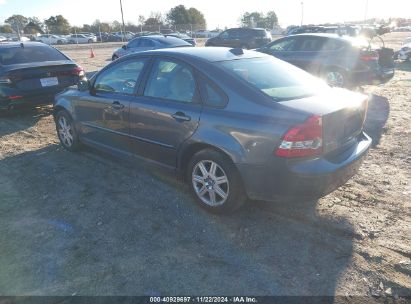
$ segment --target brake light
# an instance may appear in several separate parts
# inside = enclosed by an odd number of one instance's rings
[[[73,71],[76,75],[80,77],[84,77],[85,75],[84,69],[82,67],[78,66],[77,66],[73,69]]]
[[[365,61],[377,61],[379,60],[379,56],[377,52],[373,52],[373,53],[364,54],[360,56],[360,60]]]
[[[11,100],[13,100],[22,99],[23,97],[24,96],[14,95],[12,96],[7,97]]]
[[[321,116],[314,115],[310,117],[302,124],[297,125],[292,128],[286,132],[279,147],[275,153],[278,156],[288,158],[312,156],[321,155],[323,151],[323,147],[322,143],[323,139],[322,124],[322,120]]]

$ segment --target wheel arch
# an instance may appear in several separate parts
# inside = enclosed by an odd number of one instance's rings
[[[177,170],[181,178],[185,181],[185,175],[189,162],[193,155],[200,151],[207,149],[211,149],[220,153],[226,157],[230,161],[235,165],[235,164],[241,156],[224,147],[215,145],[207,142],[191,142],[185,144],[180,150],[177,156]]]
[[[75,115],[73,107],[70,101],[66,99],[58,99],[54,105],[53,110],[53,116],[55,117],[58,112],[62,110],[64,110],[69,113],[71,117],[75,120]]]

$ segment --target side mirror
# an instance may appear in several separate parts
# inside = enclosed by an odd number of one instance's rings
[[[123,50],[126,50],[127,48],[126,44],[125,46],[124,44],[122,47]]]
[[[87,79],[83,79],[79,81],[77,85],[79,91],[83,92],[87,91],[90,91],[91,85],[90,86],[90,81]]]

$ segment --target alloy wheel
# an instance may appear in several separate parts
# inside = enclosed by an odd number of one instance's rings
[[[223,169],[215,162],[210,160],[202,160],[195,165],[192,172],[192,183],[196,194],[200,199],[203,202],[208,205],[213,207],[223,205],[228,198],[229,194],[229,181],[227,176]]]
[[[326,73],[326,81],[330,86],[339,87],[343,87],[344,85],[344,77],[342,73],[337,71],[331,71]]]
[[[70,147],[73,145],[74,141],[74,135],[73,128],[71,124],[64,116],[60,116],[58,120],[58,132],[60,139],[62,142],[66,147]]]

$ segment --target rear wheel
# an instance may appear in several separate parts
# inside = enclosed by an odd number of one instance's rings
[[[59,45],[63,44],[61,40],[58,40],[57,43]]]
[[[75,151],[80,148],[80,144],[73,120],[67,111],[61,109],[56,115],[56,128],[59,139],[64,148],[70,151]]]
[[[88,41],[89,44],[93,43],[93,41],[94,40],[90,39]]]
[[[221,153],[211,149],[207,149],[198,152],[191,158],[187,172],[187,179],[190,189],[198,204],[203,208],[213,213],[228,213],[232,212],[240,207],[245,203],[246,197],[240,176],[231,160]]]

